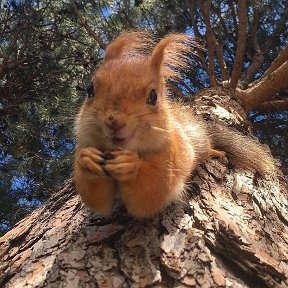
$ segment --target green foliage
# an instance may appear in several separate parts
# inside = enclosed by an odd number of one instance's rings
[[[85,95],[85,86],[90,82],[91,74],[103,57],[103,51],[77,20],[69,1],[29,0],[20,1],[0,1],[0,186],[0,234],[26,214],[38,206],[70,176],[74,146],[73,129],[74,117]],[[169,0],[159,1],[148,0],[140,1],[120,1],[108,0],[92,1],[77,1],[77,8],[97,35],[107,44],[123,30],[141,28],[152,30],[159,37],[173,31],[186,32],[193,35],[188,1],[173,1]],[[251,34],[253,23],[259,26],[257,32],[262,46],[266,47],[265,60],[256,77],[261,75],[287,40],[287,11],[285,1],[270,0],[264,5],[259,1],[249,1],[249,32],[245,57],[243,66],[247,68],[256,52]],[[237,8],[236,1],[212,1],[211,24],[219,43],[223,46],[225,59],[231,72],[236,47],[237,33],[235,25],[239,21],[235,15]],[[208,76],[198,62],[193,63],[195,69],[186,71],[187,80],[179,88],[185,95],[209,85]],[[195,5],[193,9],[201,43],[205,43],[205,24],[199,8],[200,1],[193,1]],[[280,133],[281,140],[287,131],[287,125]],[[216,61],[216,74],[221,75]],[[259,23],[254,23],[256,14]]]
[[[54,190],[58,188],[69,175],[71,170],[71,161],[74,144],[72,132],[73,128],[73,119],[81,100],[80,93],[84,88],[92,70],[99,61],[101,52],[96,47],[95,43],[76,22],[69,5],[59,1],[51,5],[51,1],[43,1],[36,3],[32,0],[7,4],[1,7],[1,58],[0,75],[1,79],[0,94],[0,146],[1,184],[0,217],[3,228],[18,220],[41,203]]]

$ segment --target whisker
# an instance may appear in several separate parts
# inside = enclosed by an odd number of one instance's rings
[[[163,132],[167,132],[168,130],[155,126],[150,126],[152,129]]]
[[[182,170],[178,168],[167,168],[167,170],[175,172],[173,171],[176,171],[178,172]]]
[[[90,105],[91,108],[98,112],[102,110],[101,109],[94,106],[95,105]]]
[[[132,116],[136,117],[139,117],[148,115],[152,114],[150,115],[156,115],[154,111],[150,111],[152,112],[148,112],[143,114],[138,114]],[[169,111],[167,110],[169,109],[160,111],[160,113],[163,112]]]
[[[146,108],[146,105],[145,104],[141,104],[141,105],[137,107],[136,105],[136,109],[129,113],[129,116],[135,114],[135,113],[140,111],[145,108]]]
[[[136,118],[138,118],[151,115],[155,115],[156,114],[150,112],[148,113],[136,115],[133,116]]]

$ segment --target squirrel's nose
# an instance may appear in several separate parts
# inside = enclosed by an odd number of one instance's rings
[[[121,118],[123,117],[111,114],[109,115],[108,115],[104,121],[104,124],[111,130],[115,132],[115,131],[119,130],[125,126],[126,126],[125,120],[124,122]]]

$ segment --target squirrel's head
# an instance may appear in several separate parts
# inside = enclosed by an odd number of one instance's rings
[[[171,34],[164,38],[151,50],[153,43],[149,34],[145,32],[125,32],[118,37],[106,48],[104,62],[95,73],[92,83],[88,90],[88,97],[79,114],[76,124],[76,133],[79,145],[96,147],[103,150],[112,150],[116,148],[124,148],[142,152],[161,149],[169,139],[170,106],[165,91],[165,84],[167,80],[178,76],[177,70],[185,65],[185,54],[189,48],[187,35],[181,34]]]

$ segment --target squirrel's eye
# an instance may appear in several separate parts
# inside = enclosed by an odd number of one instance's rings
[[[87,90],[87,97],[90,98],[94,97],[94,90],[93,83],[92,83],[87,87],[86,92]]]
[[[157,94],[155,90],[156,89],[153,89],[151,90],[146,102],[148,103],[146,104],[153,105],[153,107],[156,103],[157,99]]]

